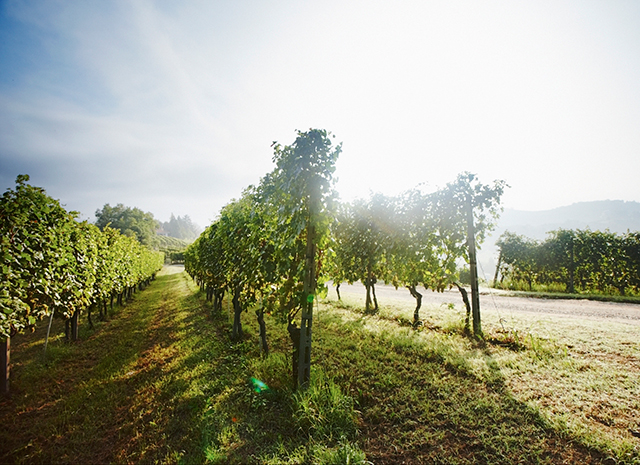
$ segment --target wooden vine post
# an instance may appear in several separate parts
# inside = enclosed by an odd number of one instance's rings
[[[502,251],[500,250],[498,257],[493,282],[494,283],[493,286],[495,286],[498,281],[499,274],[500,270],[500,267],[502,263]]]
[[[473,210],[472,197],[468,195],[467,202],[467,238],[469,253],[470,279],[471,289],[471,301],[473,328],[473,332],[474,336],[481,336],[482,332],[481,325],[481,321],[479,295],[477,271],[476,245],[475,242],[475,231],[473,217]]]
[[[318,216],[322,210],[322,197],[320,187],[320,179],[317,173],[308,177],[304,188],[307,205],[305,266],[303,280],[303,297],[300,330],[300,338],[298,348],[298,362],[297,385],[303,389],[307,388],[310,381],[313,311],[316,289],[316,254],[318,237],[316,227]],[[309,173],[313,171],[311,167],[318,150],[317,146],[306,154]],[[316,136],[321,134],[314,131],[311,135]]]
[[[0,386],[0,391],[5,394],[9,392],[9,386],[10,382],[9,380],[10,372],[9,368],[10,360],[10,338],[6,337],[0,344],[0,372],[1,377]]]
[[[568,292],[573,294],[575,291],[575,264],[574,241],[574,237],[572,233],[569,237],[570,256],[569,275],[569,287]]]
[[[72,341],[77,341],[79,338],[79,310],[75,310],[73,315],[71,318],[71,337]]]
[[[306,249],[305,272],[303,286],[303,292],[306,300],[303,302],[300,331],[300,338],[298,354],[298,386],[304,388],[308,386],[310,378],[312,331],[313,315],[313,306],[315,298],[315,270],[316,266],[315,261],[316,250],[315,237],[315,228],[311,221],[307,226],[307,244]]]

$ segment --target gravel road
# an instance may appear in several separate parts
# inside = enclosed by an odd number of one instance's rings
[[[620,322],[640,326],[640,305],[636,304],[616,303],[585,300],[544,299],[508,296],[502,291],[482,287],[480,299],[481,308],[494,309],[500,312],[524,312],[538,314],[550,314],[558,316],[581,316],[586,318]],[[438,306],[444,304],[453,303],[457,306],[462,304],[460,293],[456,290],[449,290],[442,293],[433,292],[429,290],[419,290],[423,295],[423,306],[433,305]],[[382,285],[376,285],[376,294],[380,305],[384,305],[385,301],[401,301],[414,304],[415,300],[409,293],[407,289],[396,289],[392,286]],[[364,305],[365,289],[363,285],[357,283],[353,285],[342,284],[340,288],[341,295],[361,298]],[[334,287],[329,287],[329,298],[337,298]]]

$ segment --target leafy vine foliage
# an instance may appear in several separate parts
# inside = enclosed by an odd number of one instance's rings
[[[214,311],[220,311],[223,292],[228,292],[232,297],[234,312],[233,339],[242,338],[241,313],[248,307],[260,302],[256,315],[260,324],[263,349],[267,351],[264,318],[266,312],[287,323],[295,348],[299,335],[295,321],[313,298],[318,281],[322,279],[322,261],[315,258],[321,256],[327,244],[332,204],[335,198],[332,177],[341,148],[340,144],[333,147],[330,134],[325,130],[313,129],[306,132],[299,131],[293,144],[286,146],[273,143],[275,169],[266,175],[257,186],[248,186],[240,199],[233,200],[223,208],[218,217],[185,252],[185,268],[214,302]],[[309,274],[308,263],[309,254],[314,265],[313,273]]]
[[[416,300],[413,325],[419,325],[422,295],[418,290],[418,286],[441,292],[446,288],[457,284],[457,264],[461,259],[470,262],[469,233],[469,211],[473,221],[473,236],[479,243],[483,241],[487,231],[492,229],[499,214],[500,200],[506,186],[505,181],[495,181],[491,184],[481,184],[472,173],[461,173],[455,181],[431,193],[424,193],[417,189],[411,189],[395,197],[374,194],[367,200],[358,200],[340,205],[332,227],[329,275],[335,284],[361,282],[366,286],[365,310],[375,312],[379,308],[375,293],[375,283],[380,280],[398,287],[405,287]]]
[[[293,345],[293,374],[298,384],[305,382],[307,374],[300,375],[301,364],[308,363],[313,304],[317,288],[324,288],[324,280],[331,279],[336,283],[361,281],[367,288],[367,311],[376,311],[375,283],[379,280],[407,287],[418,302],[414,320],[419,320],[420,296],[417,285],[441,291],[455,280],[456,260],[468,257],[468,204],[477,227],[476,234],[481,239],[497,217],[500,199],[506,185],[502,180],[490,185],[479,184],[472,174],[464,173],[453,183],[432,194],[424,194],[415,189],[396,197],[387,197],[380,194],[350,203],[338,203],[333,187],[333,173],[342,145],[332,146],[329,132],[313,129],[306,132],[298,131],[296,141],[288,147],[273,143],[275,169],[262,178],[258,186],[249,186],[239,199],[233,200],[222,209],[218,217],[185,252],[185,268],[213,303],[213,312],[221,312],[224,292],[228,293],[234,309],[233,340],[243,337],[241,313],[254,305],[264,352],[268,351],[264,320],[265,313],[271,314],[287,326]]]
[[[497,242],[500,252],[499,272],[501,273],[501,281],[507,280],[511,286],[522,283],[531,290],[534,285],[549,286],[554,284],[569,293],[582,292],[617,293],[624,295],[630,292],[640,293],[640,232],[632,232],[618,234],[607,231],[573,230],[560,229],[549,233],[545,241],[537,241],[506,231]]]
[[[76,213],[67,211],[41,188],[28,185],[28,175],[19,175],[16,181],[16,187],[5,192],[0,200],[0,278],[2,282],[0,293],[0,338],[7,338],[13,334],[34,328],[38,320],[56,313],[68,319],[92,305],[103,303],[114,295],[119,295],[152,278],[162,266],[165,257],[160,253],[151,251],[134,240],[108,227],[102,231],[92,224],[76,221]]]

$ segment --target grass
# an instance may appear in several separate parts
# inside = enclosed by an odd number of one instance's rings
[[[257,325],[251,311],[242,315],[247,336],[241,343],[231,343],[229,314],[207,316],[209,307],[185,274],[165,272],[147,289],[94,330],[82,327],[81,341],[69,344],[61,340],[62,323],[56,322],[46,361],[42,359],[43,330],[12,340],[12,395],[2,400],[0,412],[4,427],[0,433],[0,463],[156,463],[263,464],[426,463],[640,463],[640,439],[632,437],[628,428],[639,429],[640,395],[637,326],[535,316],[502,315],[483,309],[483,323],[488,342],[479,344],[462,337],[462,309],[455,304],[423,309],[424,325],[417,331],[410,327],[413,309],[398,302],[384,303],[379,316],[365,316],[356,302],[324,300],[315,314],[312,384],[307,391],[293,392],[290,386],[290,344],[285,327],[270,318],[266,320],[271,356],[260,355]],[[268,389],[255,389],[251,377],[264,381]]]
[[[584,299],[598,301],[623,303],[640,304],[640,296],[636,295],[626,295],[624,296],[612,294],[605,294],[585,293],[573,294],[558,292],[540,292],[518,291],[512,291],[505,295],[511,295],[519,297],[532,297],[550,299],[582,300]]]
[[[345,456],[352,463],[362,463],[363,454],[354,443],[356,415],[350,397],[343,395],[331,379],[316,372],[308,392],[295,395],[290,388],[289,359],[285,356],[287,340],[273,341],[283,345],[269,358],[261,357],[258,349],[256,327],[248,328],[249,337],[241,343],[230,343],[230,325],[226,314],[210,318],[195,287],[185,274],[167,272],[180,269],[170,266],[151,286],[93,330],[82,327],[81,340],[75,344],[64,341],[62,322],[55,321],[46,361],[42,355],[44,330],[12,339],[12,395],[1,400],[0,414],[4,427],[0,432],[0,463],[284,463],[340,463]],[[257,377],[270,386],[265,392],[255,392],[250,377]]]
[[[3,424],[15,427],[2,437],[3,449],[0,462],[12,461],[18,463],[89,463],[170,461],[179,457],[183,449],[193,444],[193,433],[199,426],[197,422],[183,422],[183,415],[199,407],[203,388],[199,374],[200,364],[182,356],[184,349],[197,342],[197,338],[183,338],[189,322],[189,315],[196,312],[197,300],[185,298],[190,292],[179,274],[172,275],[164,274],[151,286],[94,331],[83,328],[79,343],[66,343],[61,335],[62,325],[58,324],[56,337],[50,342],[46,361],[42,359],[42,331],[23,338],[16,338],[12,353],[12,396],[2,404]],[[192,346],[191,357],[201,353]]]
[[[532,409],[560,437],[600,453],[597,463],[610,457],[611,463],[640,463],[640,441],[629,432],[640,427],[640,375],[638,327],[634,325],[575,318],[525,314],[504,314],[492,309],[486,300],[483,308],[483,326],[488,344],[476,346],[462,337],[464,316],[462,307],[454,302],[437,307],[423,308],[424,329],[414,332],[405,326],[402,345],[416,347],[420,344],[433,345],[445,341],[436,352],[445,364],[455,368],[457,373],[468,373],[483,385],[498,386],[515,401]],[[386,303],[378,317],[362,320],[370,331],[384,334],[394,322],[411,322],[413,309],[398,301]],[[349,321],[355,318],[359,321],[361,311],[355,301],[348,300],[336,306],[346,310],[344,318]],[[406,338],[416,339],[410,345]]]
[[[560,299],[577,300],[584,299],[608,302],[627,303],[640,304],[640,296],[631,289],[628,289],[626,295],[620,295],[615,288],[608,292],[595,292],[582,290],[575,293],[570,293],[566,292],[566,285],[558,283],[543,284],[533,283],[530,290],[529,283],[522,281],[508,281],[503,283],[499,282],[495,283],[493,287],[500,290],[509,291],[508,295],[523,297],[533,297],[549,299]]]

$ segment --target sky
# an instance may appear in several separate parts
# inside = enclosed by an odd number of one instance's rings
[[[582,201],[607,200],[640,201],[640,2],[632,0],[438,1],[258,0],[208,1],[0,0],[0,189],[13,188],[17,174],[29,174],[33,185],[44,187],[48,194],[89,221],[103,204],[123,204],[152,212],[160,221],[187,214],[203,228],[213,221],[222,207],[272,170],[273,140],[288,146],[295,140],[296,130],[327,129],[344,145],[336,170],[338,192],[345,201],[379,192],[392,196],[420,184],[433,191],[454,180],[458,173],[470,171],[486,184],[500,178],[510,184],[503,198],[503,207],[521,210],[546,210]]]

